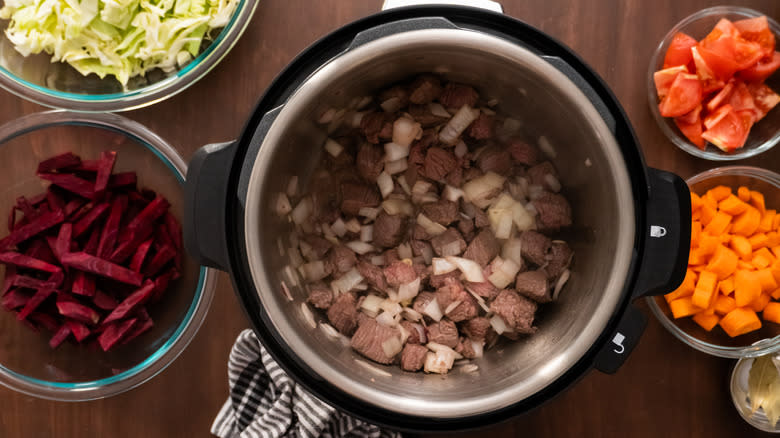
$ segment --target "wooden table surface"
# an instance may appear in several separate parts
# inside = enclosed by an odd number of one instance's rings
[[[465,436],[629,436],[732,437],[759,434],[739,418],[730,401],[727,385],[733,361],[711,357],[685,346],[670,335],[651,317],[642,341],[622,369],[612,377],[593,371],[572,389],[529,414],[488,429],[469,432]],[[207,437],[212,420],[227,395],[226,357],[237,334],[248,326],[226,275],[222,275],[207,320],[187,350],[163,373],[137,389],[107,400],[73,404],[40,400],[0,387],[0,437]],[[216,69],[190,89],[160,104],[125,114],[170,141],[187,159],[200,145],[235,138],[265,88],[275,75],[300,51],[320,37],[346,23],[379,10],[381,0],[262,0],[243,38]],[[711,162],[697,159],[677,149],[663,136],[648,110],[645,83],[646,69],[654,48],[669,29],[682,18],[712,3],[705,0],[504,0],[505,13],[521,19],[568,44],[606,80],[624,106],[642,143],[648,164],[686,177],[713,166]],[[44,109],[0,90],[0,124]],[[774,0],[732,1],[780,19],[780,3]],[[742,164],[763,166],[780,172],[780,147]],[[14,163],[1,162],[0,171]]]

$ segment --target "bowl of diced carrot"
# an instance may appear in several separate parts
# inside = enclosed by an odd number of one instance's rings
[[[780,350],[780,213],[780,175],[765,169],[743,166],[728,166],[708,170],[687,180],[691,193],[692,223],[690,254],[685,279],[679,288],[663,296],[647,298],[650,308],[662,324],[679,339],[696,349],[716,356],[734,358],[759,356]]]

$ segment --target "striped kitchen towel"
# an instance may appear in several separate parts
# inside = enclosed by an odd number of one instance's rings
[[[211,433],[222,438],[338,438],[342,437],[367,438],[401,438],[400,433],[384,429],[349,416],[324,403],[296,384],[274,361],[251,330],[244,330],[237,339],[229,357],[228,370],[230,396],[221,409],[211,428]]]

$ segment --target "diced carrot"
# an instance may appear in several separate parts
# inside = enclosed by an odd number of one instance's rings
[[[750,194],[751,195],[750,204],[756,208],[763,214],[765,210],[765,200],[763,194],[757,191],[751,191]]]
[[[774,264],[775,258],[770,251],[765,248],[761,248],[753,253],[753,257],[751,263],[758,269],[762,269]]]
[[[767,239],[767,245],[765,246],[772,248],[777,246],[780,245],[780,234],[776,231],[771,231],[766,233]]]
[[[675,290],[671,292],[664,295],[667,303],[672,301],[676,299],[692,295],[696,285],[697,274],[691,269],[687,269],[685,277],[683,281],[679,287]]]
[[[773,291],[778,288],[778,284],[771,270],[771,269],[766,268],[764,269],[760,269],[754,272],[761,286],[762,292],[769,292]]]
[[[777,289],[771,293],[772,298],[776,300],[780,299],[780,288]]]
[[[773,230],[772,226],[774,222],[774,219],[777,214],[776,210],[766,210],[762,216],[762,218],[758,228],[758,232],[763,232],[765,233]]]
[[[699,325],[707,331],[711,331],[718,323],[720,319],[719,315],[711,314],[699,313],[694,315],[692,319]]]
[[[731,235],[730,246],[741,259],[746,260],[752,260],[752,246],[749,240],[745,236],[739,235]]]
[[[737,268],[739,269],[746,270],[750,271],[755,269],[755,267],[752,263],[747,261],[739,260],[738,263]]]
[[[756,208],[750,207],[744,212],[735,217],[732,223],[732,233],[742,235],[749,238],[756,230],[760,222],[761,214]]]
[[[754,310],[747,308],[737,307],[722,318],[719,322],[719,324],[730,337],[735,337],[761,328],[761,322]]]
[[[771,249],[772,254],[774,255],[776,259],[780,259],[780,245],[775,245],[777,246],[773,246]]]
[[[761,285],[753,271],[739,270],[735,274],[734,278],[735,290],[735,295],[736,305],[739,307],[747,306],[761,294]]]
[[[703,203],[701,197],[697,194],[693,192],[690,193],[691,197],[691,202],[692,212],[697,210],[701,207]]]
[[[775,231],[776,230],[780,231],[780,215],[776,215],[773,221],[772,227]]]
[[[716,235],[712,235],[706,232],[701,232],[703,233],[699,236],[698,245],[699,252],[703,255],[714,254],[715,250],[720,243],[720,238]]]
[[[723,234],[722,234],[720,238],[720,242],[724,244],[728,244],[730,241],[732,237],[732,235],[727,232]],[[731,226],[732,225],[729,225],[729,229]]]
[[[688,267],[693,271],[698,274],[706,269],[706,265],[702,265],[692,265]]]
[[[671,301],[669,304],[669,306],[674,318],[677,319],[695,314],[703,309],[692,304],[691,297],[684,297]]]
[[[775,278],[779,285],[780,283],[780,259],[776,259],[769,268]]]
[[[700,211],[700,221],[705,228],[709,223],[715,216],[717,212],[716,208],[706,204],[704,204],[699,211]]]
[[[771,295],[767,293],[763,293],[753,301],[749,306],[751,308],[757,312],[763,311],[766,306],[771,300]]]
[[[718,288],[719,288],[720,293],[724,294],[725,295],[730,295],[734,290],[734,283],[733,276],[729,276],[729,277],[719,282]]]
[[[702,229],[702,225],[701,222],[697,220],[693,220],[691,230],[691,244],[693,247],[694,243],[698,244],[698,239],[699,241],[701,233]]]
[[[698,209],[692,212],[692,220],[695,221],[699,221],[701,217],[701,209]]]
[[[701,197],[703,204],[703,206],[707,206],[717,210],[718,202],[720,200],[713,198],[715,197],[711,194],[711,190],[706,193]]]
[[[695,289],[691,298],[692,300],[692,304],[705,310],[710,304],[715,294],[717,279],[717,274],[706,270],[700,273]]]
[[[724,315],[728,313],[736,307],[736,301],[732,297],[720,295],[716,299],[715,309],[715,313],[720,315]]]
[[[732,195],[732,190],[729,186],[720,185],[710,189],[707,193],[707,195],[712,197],[715,201],[720,201],[727,198],[730,195]]]
[[[688,265],[704,265],[707,260],[706,255],[700,253],[699,249],[693,249],[689,253]]]
[[[707,266],[707,270],[717,275],[718,280],[722,280],[733,274],[736,269],[739,260],[736,253],[723,245],[718,244]]]
[[[767,246],[767,241],[768,241],[767,237],[765,233],[759,233],[756,233],[749,237],[748,241],[749,240],[754,251],[760,248]]]
[[[723,200],[719,202],[718,206],[719,210],[731,215],[736,215],[741,213],[745,211],[749,206],[747,203],[741,200],[736,196],[732,194]]]
[[[764,320],[780,324],[780,303],[776,302],[769,302],[763,310],[762,317]]]
[[[737,193],[738,198],[744,202],[746,202],[750,201],[751,196],[750,195],[750,191],[747,187],[743,186],[739,186]]]
[[[705,231],[713,235],[719,235],[725,232],[727,228],[731,222],[732,216],[726,213],[717,211],[715,215],[709,223],[705,226],[703,231]]]

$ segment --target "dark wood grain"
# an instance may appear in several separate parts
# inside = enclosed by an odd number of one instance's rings
[[[730,403],[727,384],[733,361],[714,358],[695,351],[677,341],[652,318],[643,339],[623,368],[614,377],[592,372],[566,393],[528,414],[492,428],[468,432],[463,436],[628,436],[733,437],[759,434],[742,421]],[[0,437],[206,437],[215,414],[227,395],[226,360],[234,338],[247,324],[226,275],[222,275],[208,318],[187,350],[162,374],[137,389],[107,400],[75,404],[41,401],[0,387]],[[192,88],[162,103],[126,114],[170,141],[187,159],[200,145],[235,138],[260,95],[274,77],[300,50],[333,29],[378,10],[380,0],[261,0],[256,15],[240,42],[216,69]],[[648,165],[674,171],[684,178],[714,165],[680,151],[667,141],[651,117],[646,96],[645,77],[649,59],[657,43],[678,20],[712,3],[704,0],[587,0],[504,0],[506,13],[530,23],[572,47],[606,80],[624,106],[642,144]],[[43,109],[0,90],[0,123]],[[780,171],[780,147],[744,163]],[[780,3],[772,0],[730,2],[751,7],[779,19]],[[12,163],[2,162],[0,170]]]

